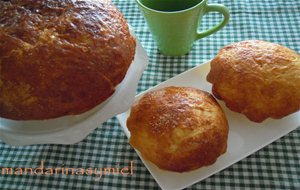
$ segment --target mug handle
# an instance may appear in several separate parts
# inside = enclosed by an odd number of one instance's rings
[[[210,12],[218,12],[222,14],[223,15],[223,19],[220,23],[205,31],[201,32],[196,31],[198,32],[197,33],[196,39],[200,39],[207,36],[212,34],[223,28],[228,22],[229,20],[229,11],[224,5],[218,4],[208,4],[205,9],[204,15]]]

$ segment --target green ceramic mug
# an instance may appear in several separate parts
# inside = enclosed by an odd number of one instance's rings
[[[183,55],[189,52],[192,46],[194,41],[205,37],[212,34],[221,29],[229,22],[229,12],[227,8],[220,4],[207,4],[207,0],[136,0],[148,24],[150,30],[156,42],[160,52],[166,55],[178,56]],[[218,12],[224,15],[222,22],[207,30],[199,32],[198,30],[203,16],[210,12]]]

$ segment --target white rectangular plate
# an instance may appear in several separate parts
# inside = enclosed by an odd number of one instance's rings
[[[228,167],[276,140],[294,130],[300,125],[300,111],[299,111],[280,120],[268,119],[261,123],[255,123],[248,120],[244,115],[230,111],[221,101],[218,101],[226,114],[229,124],[229,132],[227,152],[220,157],[213,165],[195,170],[191,172],[179,173],[166,171],[160,169],[150,162],[146,160],[136,151],[150,172],[162,189],[169,190],[183,189],[212,175]],[[206,77],[210,69],[210,64],[207,62],[196,67],[174,77],[146,91],[162,88],[168,86],[181,86],[194,87],[211,93],[211,84],[206,81]],[[130,137],[130,133],[127,128],[126,123],[127,117],[129,116],[130,110],[117,116],[118,119],[128,138]],[[143,93],[135,97],[139,98]]]

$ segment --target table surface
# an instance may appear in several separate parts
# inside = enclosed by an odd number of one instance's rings
[[[83,141],[73,145],[41,145],[18,147],[9,146],[0,141],[0,167],[23,168],[35,168],[41,165],[42,160],[47,167],[91,168],[110,167],[127,167],[132,160],[134,170],[133,175],[106,175],[101,177],[94,175],[65,175],[61,174],[51,175],[0,175],[0,189],[106,189],[160,189],[154,180],[130,145],[116,118],[112,118],[100,126]],[[249,39],[261,39],[282,44],[300,53],[300,0],[280,0],[276,1],[270,0],[253,1],[247,0],[210,0],[209,3],[222,3],[230,9],[231,16],[230,23],[222,30],[215,34],[196,42],[189,54],[181,57],[167,57],[160,54],[157,49],[145,22],[134,0],[114,0],[115,4],[124,15],[129,23],[134,29],[139,39],[148,53],[149,59],[149,64],[139,83],[138,93],[206,61],[213,58],[221,47],[229,43]],[[226,169],[188,188],[189,189],[292,189],[300,189],[300,128],[292,132],[257,152]],[[220,20],[220,14],[210,14],[205,16],[201,28],[207,28]]]

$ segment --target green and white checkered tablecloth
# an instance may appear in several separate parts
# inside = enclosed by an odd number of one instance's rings
[[[128,166],[131,160],[134,164],[134,175],[107,175],[100,178],[94,175],[65,175],[61,174],[53,175],[0,175],[0,189],[40,190],[75,189],[160,189],[128,142],[117,120],[113,118],[100,126],[83,141],[74,145],[42,145],[18,147],[13,147],[0,142],[0,167],[23,168],[27,167],[32,168],[39,167],[42,160],[47,167],[91,168],[108,167],[120,167]],[[149,55],[149,64],[139,83],[138,93],[208,60],[214,57],[220,48],[229,43],[249,39],[262,39],[279,43],[300,52],[300,0],[210,0],[209,3],[222,3],[230,9],[231,15],[230,23],[222,30],[211,36],[196,42],[192,50],[188,55],[180,57],[167,57],[159,54],[145,22],[134,0],[114,0],[114,2],[125,16],[130,25],[134,28],[136,34]],[[300,128],[294,131],[252,155],[224,170],[192,186],[187,189],[300,189]],[[203,28],[211,26],[221,18],[219,14],[210,14],[204,17]]]

